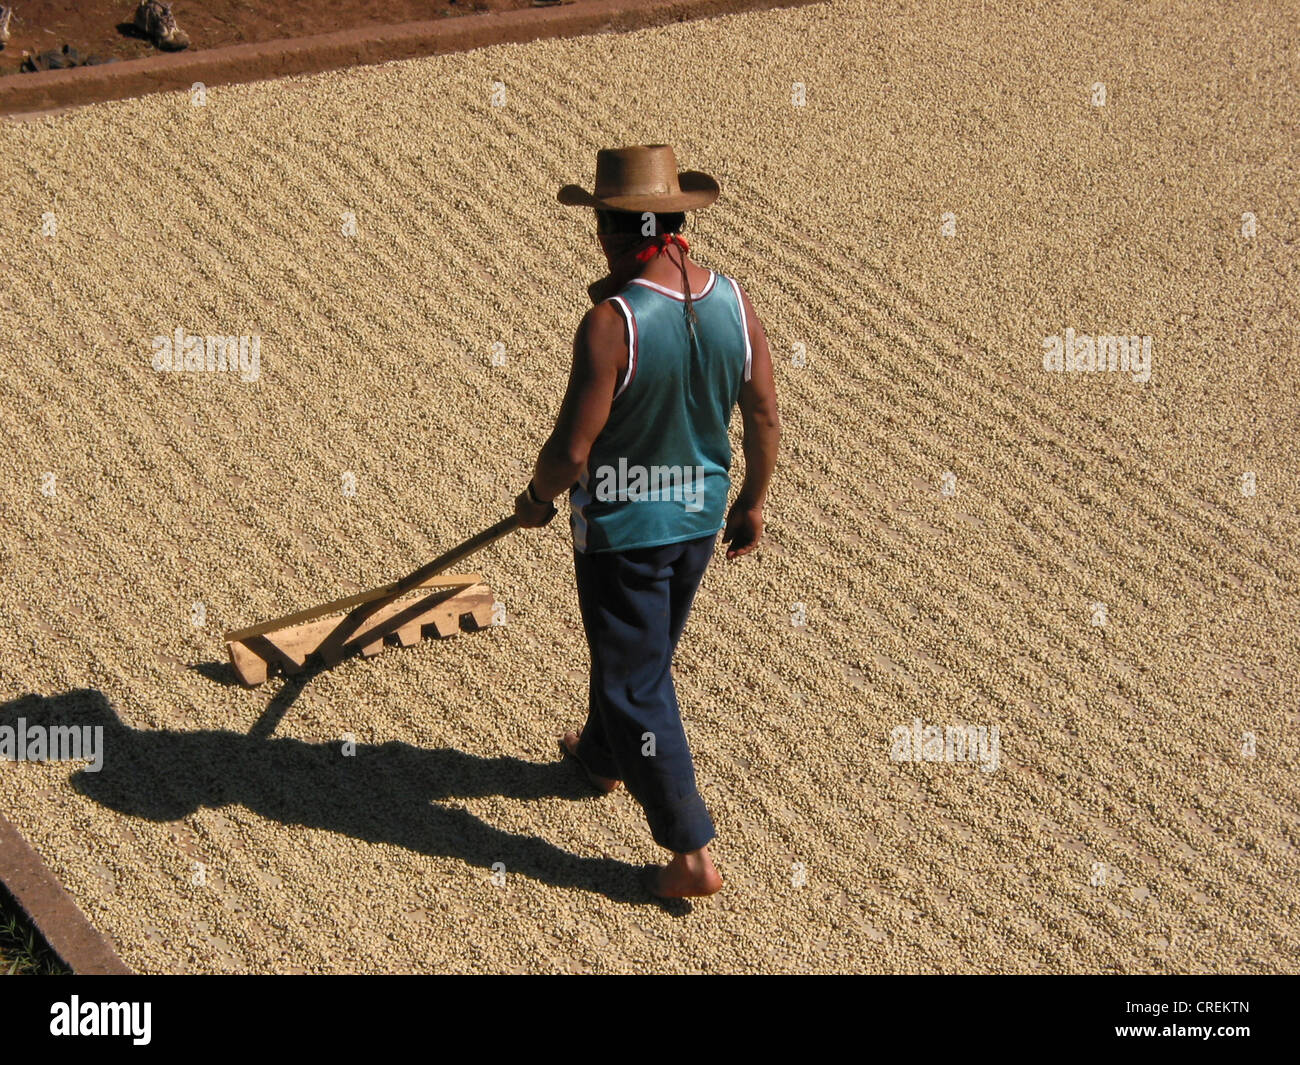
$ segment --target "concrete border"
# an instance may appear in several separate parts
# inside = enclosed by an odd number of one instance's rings
[[[537,39],[634,30],[676,22],[753,10],[800,6],[825,0],[580,0],[568,4],[356,29],[321,35],[154,56],[108,64],[0,77],[0,115],[17,115],[189,88],[197,81],[211,87],[473,49],[499,43],[523,43]]]
[[[0,814],[0,880],[39,931],[53,951],[78,975],[131,975],[132,971],[119,957],[108,939],[93,927],[49,868],[10,822]]]

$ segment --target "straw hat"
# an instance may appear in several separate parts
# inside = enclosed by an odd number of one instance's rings
[[[673,150],[669,145],[642,145],[616,149],[601,149],[597,154],[595,187],[591,194],[578,185],[565,185],[557,194],[558,202],[568,206],[582,206],[606,210],[662,213],[693,210],[707,206],[716,200],[720,191],[717,182],[709,175],[696,171],[679,172]]]

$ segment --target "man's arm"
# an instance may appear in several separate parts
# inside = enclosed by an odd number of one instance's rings
[[[747,320],[751,351],[751,380],[742,383],[739,401],[743,422],[743,451],[745,458],[745,473],[740,491],[728,514],[723,540],[731,544],[727,552],[728,559],[749,553],[756,547],[763,531],[763,509],[776,462],[781,430],[770,351],[764,329],[743,287],[740,293]]]
[[[628,357],[623,318],[612,304],[601,303],[587,312],[575,335],[572,366],[566,393],[552,433],[541,450],[534,469],[533,486],[542,501],[550,501],[568,489],[579,477],[586,467],[591,447],[607,422],[620,373]],[[516,512],[525,526],[540,524],[540,520],[527,520],[545,514],[522,513],[517,500]]]

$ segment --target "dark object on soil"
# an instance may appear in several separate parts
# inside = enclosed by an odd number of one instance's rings
[[[82,65],[77,50],[69,45],[64,43],[61,50],[53,50],[40,53],[34,56],[26,56],[20,68],[20,72],[35,72],[49,70],[65,69]]]
[[[180,51],[188,47],[190,43],[189,37],[184,31],[180,30],[172,13],[170,3],[164,3],[159,0],[143,0],[137,9],[135,17],[135,26],[137,30],[152,41],[159,49],[166,51]]]

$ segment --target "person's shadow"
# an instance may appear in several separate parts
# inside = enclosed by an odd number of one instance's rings
[[[238,804],[279,823],[325,829],[365,841],[395,844],[423,854],[454,857],[487,870],[500,861],[508,875],[522,875],[550,884],[596,892],[618,902],[652,904],[655,900],[639,885],[638,867],[615,859],[578,857],[539,838],[495,829],[454,804],[454,800],[493,795],[521,799],[594,797],[570,767],[560,762],[537,764],[510,757],[482,758],[450,749],[424,749],[398,742],[375,745],[357,744],[353,755],[345,755],[343,742],[315,743],[214,730],[190,732],[134,729],[122,722],[105,696],[95,689],[79,689],[49,698],[31,694],[0,705],[0,726],[46,726],[103,726],[102,767],[94,773],[81,768],[69,778],[74,790],[120,813],[162,822],[178,820],[202,808]]]

